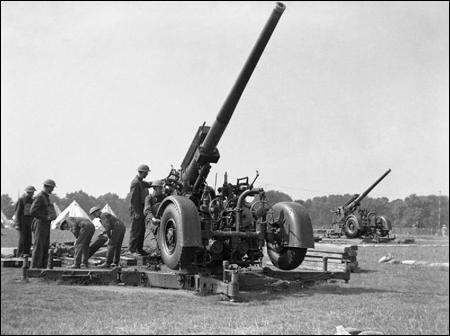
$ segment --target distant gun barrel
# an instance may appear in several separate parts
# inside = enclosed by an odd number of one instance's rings
[[[372,190],[391,172],[391,169],[389,169],[378,179],[366,190],[362,193],[352,202],[354,206],[360,203],[362,199],[364,199],[369,193]]]

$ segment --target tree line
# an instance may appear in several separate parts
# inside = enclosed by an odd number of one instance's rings
[[[439,231],[440,227],[445,224],[448,228],[449,220],[449,196],[443,196],[432,195],[424,196],[419,196],[414,193],[403,199],[397,199],[390,201],[387,197],[375,198],[367,197],[361,201],[361,207],[375,211],[379,215],[384,215],[392,222],[393,228],[397,227],[404,228],[427,228],[435,232]],[[305,206],[311,218],[314,228],[326,228],[330,226],[332,219],[332,210],[345,204],[353,195],[348,194],[342,195],[334,195],[314,197],[305,201],[301,200],[294,200]],[[280,201],[292,201],[292,198],[288,195],[278,191],[267,191],[266,196],[270,205]]]
[[[394,227],[417,228],[427,228],[433,230],[439,230],[439,225],[449,225],[449,197],[436,195],[420,196],[413,194],[403,199],[397,199],[390,201],[387,197],[375,198],[366,197],[361,203],[361,207],[373,210],[380,215],[384,215],[391,220]],[[124,199],[113,193],[107,193],[98,197],[91,196],[80,190],[75,192],[67,193],[64,197],[60,197],[56,194],[51,194],[51,200],[63,211],[74,199],[87,213],[92,206],[104,207],[107,203],[115,213],[128,227],[131,223],[131,218],[129,214],[130,193]],[[331,224],[332,216],[331,210],[343,204],[353,196],[351,194],[322,196],[304,200],[294,200],[306,207],[315,228],[326,228]],[[12,218],[14,213],[15,201],[7,194],[1,194],[1,209],[8,218]],[[282,192],[270,189],[266,194],[269,205],[282,201],[294,201],[290,196]]]

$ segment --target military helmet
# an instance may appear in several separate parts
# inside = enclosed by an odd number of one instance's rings
[[[25,192],[29,193],[27,192],[33,192],[37,190],[33,187],[35,186],[28,186],[25,188]]]
[[[51,179],[48,179],[43,182],[44,186],[56,187],[56,185],[55,181]]]
[[[164,181],[162,180],[154,180],[156,181],[152,181],[152,187],[163,187],[164,183]]]
[[[149,166],[144,164],[141,165],[136,169],[140,172],[149,172],[150,170]]]
[[[89,210],[89,215],[91,215],[97,211],[101,210],[99,207],[95,206],[93,207]]]

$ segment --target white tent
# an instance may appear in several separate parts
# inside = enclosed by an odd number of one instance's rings
[[[51,229],[54,229],[59,228],[59,224],[64,218],[69,217],[80,217],[90,219],[86,212],[82,209],[80,205],[74,200],[65,210],[61,212],[58,216],[51,224]]]
[[[106,204],[101,211],[104,212],[110,213],[111,214],[116,217],[117,217],[115,213],[113,211],[109,205],[110,204]]]
[[[60,209],[56,203],[53,203],[53,204],[55,211],[56,215],[59,216],[61,214],[61,210]]]
[[[106,212],[112,214],[113,216],[117,216],[116,215],[113,211],[109,205],[110,204],[106,204],[101,211],[102,212]],[[94,218],[92,221],[96,229],[101,229],[102,227],[101,223],[99,218]]]
[[[5,214],[4,214],[2,210],[1,213],[1,227],[4,228],[10,228],[11,226],[11,220],[8,220],[8,219]]]

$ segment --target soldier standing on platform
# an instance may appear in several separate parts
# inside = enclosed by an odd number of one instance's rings
[[[19,233],[19,238],[17,254],[18,257],[21,257],[25,255],[30,256],[31,247],[32,241],[32,232],[31,228],[32,222],[32,218],[30,210],[33,202],[33,196],[36,189],[32,186],[28,186],[25,190],[26,193],[21,197],[18,200],[15,207],[15,227]]]
[[[49,179],[44,182],[43,189],[36,197],[31,206],[30,212],[33,219],[33,224],[35,238],[34,241],[34,251],[33,249],[31,268],[44,268],[47,266],[48,256],[48,252],[50,241],[50,225],[52,220],[56,219],[56,213],[52,203],[51,202],[49,197],[56,186],[55,181]]]
[[[131,195],[130,206],[130,214],[132,218],[132,222],[130,234],[129,247],[129,252],[135,254],[146,255],[148,254],[143,248],[145,233],[144,205],[146,196],[149,194],[148,190],[153,184],[143,180],[148,174],[150,170],[147,165],[143,164],[138,167],[138,175],[132,180],[130,188]]]

